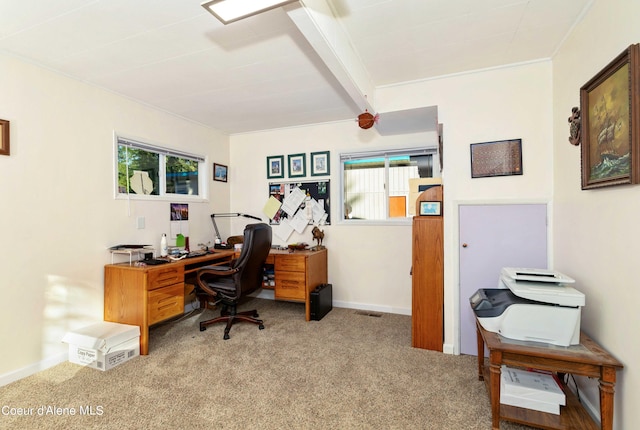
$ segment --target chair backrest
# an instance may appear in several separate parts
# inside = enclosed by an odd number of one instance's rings
[[[263,278],[263,267],[270,251],[272,239],[272,231],[270,226],[264,223],[247,224],[244,231],[243,246],[239,257],[235,260],[234,267],[240,270],[233,275],[236,286],[236,298],[250,293],[256,290],[262,286]]]

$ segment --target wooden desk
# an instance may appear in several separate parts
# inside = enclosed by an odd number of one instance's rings
[[[184,289],[185,277],[197,271],[200,267],[213,264],[224,264],[235,256],[234,250],[216,250],[215,253],[155,266],[137,266],[127,263],[106,265],[104,285],[104,320],[126,324],[138,325],[141,331],[140,346],[140,354],[148,355],[149,326],[184,313]],[[265,264],[274,266],[275,276],[274,296],[276,300],[285,300],[305,303],[305,319],[310,322],[310,292],[319,285],[327,282],[327,249],[315,251],[307,250],[303,251],[271,250]]]
[[[184,313],[184,286],[185,276],[195,272],[200,267],[213,264],[222,264],[229,261],[235,255],[233,251],[222,250],[205,256],[189,258],[165,264],[152,266],[135,266],[128,263],[105,265],[104,296],[104,320],[126,324],[136,325],[140,326],[140,354],[148,355],[149,326]]]
[[[492,411],[492,429],[499,429],[501,419],[547,429],[598,429],[597,425],[584,408],[576,397],[566,386],[562,387],[567,397],[567,405],[562,407],[560,415],[551,414],[500,404],[500,389],[501,365],[525,368],[531,368],[556,372],[562,375],[568,373],[599,379],[601,430],[611,430],[613,425],[614,388],[616,380],[616,372],[624,366],[586,335],[581,333],[580,344],[564,347],[507,340],[495,333],[484,330],[476,318],[478,355],[478,378],[486,381],[490,396]],[[489,349],[489,367],[484,365],[484,345]]]
[[[266,288],[274,288],[274,299],[305,303],[305,319],[309,322],[311,317],[310,294],[317,286],[328,282],[327,267],[327,249],[315,250],[293,251],[272,249],[266,263],[268,265],[273,265],[275,276],[275,286]]]

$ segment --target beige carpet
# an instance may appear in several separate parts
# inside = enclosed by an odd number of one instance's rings
[[[305,322],[303,304],[254,299],[248,304],[258,308],[266,326],[264,331],[251,324],[239,324],[232,327],[230,340],[222,341],[223,325],[213,325],[203,332],[198,331],[198,321],[217,315],[209,310],[151,329],[150,355],[138,357],[106,372],[65,363],[0,388],[0,406],[4,407],[32,409],[32,415],[22,416],[7,414],[5,408],[0,416],[0,429],[369,429],[491,429],[490,405],[484,384],[476,378],[476,357],[447,355],[411,347],[411,318],[406,316],[390,314],[364,315],[355,310],[335,308],[321,321]],[[61,408],[63,415],[38,415],[40,406],[46,409]],[[525,427],[502,422],[501,429],[521,429]]]

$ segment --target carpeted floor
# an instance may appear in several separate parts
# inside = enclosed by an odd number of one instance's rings
[[[149,355],[138,357],[106,372],[65,363],[0,388],[0,429],[242,429],[491,429],[490,406],[484,383],[477,380],[475,357],[448,355],[411,347],[411,317],[389,314],[364,315],[356,310],[335,308],[321,321],[305,322],[303,304],[254,299],[247,304],[258,309],[266,327],[264,331],[251,324],[239,324],[232,327],[230,340],[222,341],[223,325],[213,325],[203,332],[198,331],[198,321],[217,315],[210,309],[151,329]],[[14,415],[7,408],[24,408],[29,415]],[[527,427],[502,422],[502,429],[523,429]]]

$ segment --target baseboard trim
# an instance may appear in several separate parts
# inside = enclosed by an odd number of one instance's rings
[[[68,352],[61,353],[17,370],[1,375],[0,376],[0,386],[4,386],[16,381],[27,377],[52,367],[68,360]]]
[[[342,301],[337,301],[333,300],[333,306],[337,308],[345,308],[359,310],[371,311],[404,315],[411,315],[411,309],[403,308],[399,308],[388,306],[375,305],[363,303],[348,302]]]
[[[353,302],[339,301],[333,300],[333,306],[337,308],[345,308],[349,309],[371,311],[407,315],[411,315],[411,309],[407,308],[399,308],[388,306],[384,306]],[[253,296],[258,298],[275,300],[273,290],[263,289]]]

